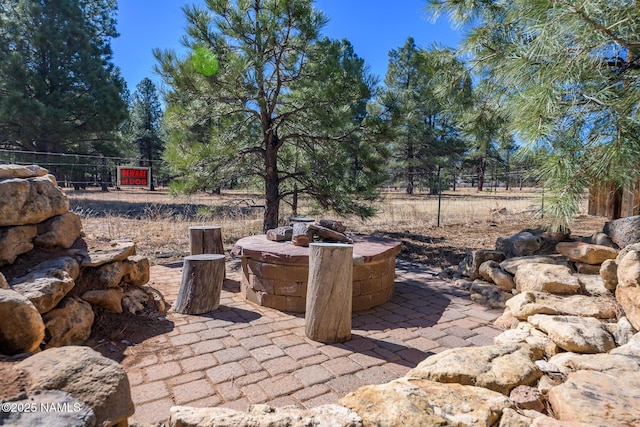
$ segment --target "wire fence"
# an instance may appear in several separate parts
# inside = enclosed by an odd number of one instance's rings
[[[48,153],[7,149],[0,149],[0,164],[37,165],[45,168],[56,177],[58,184],[62,187],[72,187],[76,189],[84,189],[88,187],[115,187],[117,183],[117,166],[149,166],[149,162],[139,158],[117,157],[83,154],[55,153]],[[160,160],[154,160],[152,166],[158,167],[164,162]]]

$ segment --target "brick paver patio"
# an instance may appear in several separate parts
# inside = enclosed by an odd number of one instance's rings
[[[247,410],[251,404],[264,403],[275,406],[296,405],[307,408],[328,403],[337,403],[341,397],[363,385],[387,382],[403,375],[428,356],[452,347],[493,344],[492,338],[502,331],[490,324],[503,312],[474,304],[466,292],[439,279],[425,266],[398,260],[396,271],[396,292],[391,301],[372,309],[353,313],[352,339],[346,343],[326,345],[307,339],[304,332],[304,317],[258,306],[244,300],[239,293],[239,261],[229,262],[219,310],[203,315],[180,315],[169,310],[167,321],[172,323],[169,332],[161,333],[127,349],[122,363],[128,373],[136,412],[129,422],[141,424],[155,424],[167,420],[171,406],[182,405],[201,407],[218,406]],[[151,285],[162,292],[169,304],[174,302],[180,285],[182,265],[151,267]]]

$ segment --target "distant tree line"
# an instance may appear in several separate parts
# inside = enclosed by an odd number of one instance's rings
[[[154,176],[169,180],[174,192],[216,191],[237,186],[260,188],[264,194],[264,229],[280,225],[282,212],[298,213],[299,196],[313,201],[318,209],[329,209],[344,215],[371,216],[382,185],[400,186],[409,194],[425,187],[431,195],[469,181],[480,191],[500,181],[509,188],[516,169],[534,171],[524,178],[550,189],[552,198],[545,208],[564,225],[574,215],[585,189],[595,180],[614,182],[619,189],[638,176],[638,74],[640,70],[640,18],[633,2],[596,0],[516,0],[511,2],[426,0],[426,9],[434,15],[445,14],[464,27],[467,35],[460,51],[436,45],[421,48],[410,36],[405,44],[389,52],[388,70],[382,82],[371,74],[348,40],[332,40],[321,35],[328,18],[309,0],[209,0],[205,6],[184,6],[188,25],[182,41],[188,53],[184,57],[171,50],[156,49],[157,70],[167,87],[162,105],[155,83],[145,77],[131,95],[112,60],[110,41],[116,36],[116,0],[10,0],[0,3],[0,149],[137,159],[137,165],[152,167]],[[58,160],[52,172],[65,173],[79,169]]]

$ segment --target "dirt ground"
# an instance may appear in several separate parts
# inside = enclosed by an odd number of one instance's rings
[[[81,214],[86,236],[93,239],[108,239],[129,238],[138,242],[138,252],[149,257],[152,264],[167,264],[178,265],[188,249],[188,226],[206,223],[225,224],[225,248],[229,250],[237,238],[250,233],[259,233],[260,219],[253,211],[254,198],[248,195],[229,197],[216,212],[222,216],[210,218],[202,214],[202,206],[209,202],[186,200],[171,201],[160,193],[144,195],[145,200],[132,202],[109,199],[94,193],[70,196],[72,209]],[[397,240],[403,242],[403,250],[398,257],[439,269],[457,265],[470,249],[493,249],[497,238],[511,235],[519,231],[544,225],[544,221],[529,214],[508,209],[484,208],[483,213],[451,221],[440,227],[420,219],[426,213],[420,212],[413,218],[398,220],[399,210],[368,223],[354,220],[349,230],[353,233],[368,233]],[[127,347],[151,336],[170,331],[173,325],[162,314],[152,310],[142,315],[117,314],[98,311],[90,339],[85,343],[104,355],[120,362]],[[12,367],[25,356],[8,357],[0,356],[0,399],[12,398],[29,389],[29,378]],[[571,227],[573,235],[584,236],[601,230],[606,218],[582,215],[576,218]],[[494,201],[492,206],[509,205],[505,200]],[[522,203],[535,202],[534,196]],[[123,194],[115,194],[111,197],[123,198]],[[408,203],[401,200],[399,206]]]

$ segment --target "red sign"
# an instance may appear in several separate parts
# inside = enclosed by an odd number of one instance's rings
[[[132,167],[118,166],[117,180],[118,187],[141,187],[150,188],[150,168],[146,167]]]

